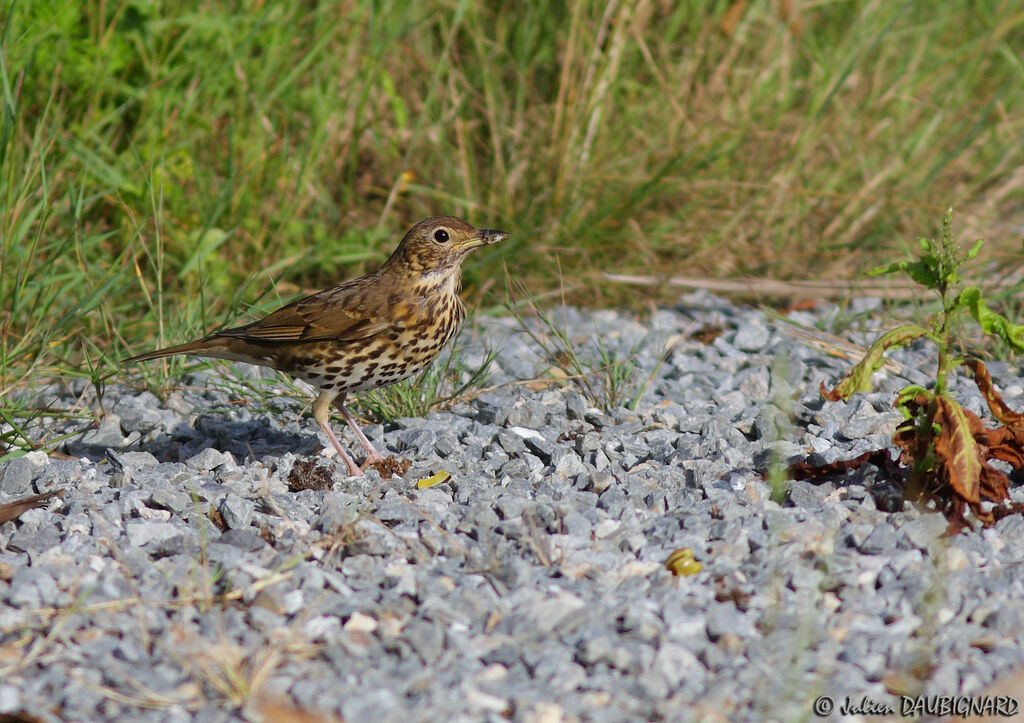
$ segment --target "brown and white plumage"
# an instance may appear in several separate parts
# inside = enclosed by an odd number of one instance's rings
[[[456,217],[431,217],[411,227],[389,259],[376,271],[291,303],[250,324],[215,332],[195,341],[131,357],[123,363],[131,363],[175,355],[187,354],[247,362],[282,370],[317,387],[320,391],[313,405],[313,415],[354,475],[362,473],[341,446],[329,425],[329,406],[334,402],[355,431],[367,453],[367,464],[382,460],[343,405],[345,394],[387,386],[425,369],[457,331],[466,313],[460,298],[462,262],[473,249],[505,240],[506,232],[478,229]]]

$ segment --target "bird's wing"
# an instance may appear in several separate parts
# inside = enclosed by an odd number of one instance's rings
[[[263,319],[244,326],[219,332],[214,336],[227,336],[255,342],[270,342],[334,340],[345,341],[364,340],[402,324],[377,312],[380,305],[374,303],[373,285],[362,283],[365,279],[358,279],[295,301],[275,311]]]

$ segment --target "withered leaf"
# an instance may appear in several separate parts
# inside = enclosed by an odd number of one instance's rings
[[[806,462],[798,462],[791,464],[788,468],[789,475],[792,479],[816,481],[830,478],[852,469],[858,469],[866,463],[871,463],[890,474],[899,474],[898,468],[891,459],[887,450],[881,449],[867,452],[857,457],[847,460],[839,460],[821,465],[817,465]]]
[[[1020,514],[1024,514],[1024,503],[1011,503],[1007,505],[998,505],[992,509],[992,513],[994,522],[997,522],[1003,518],[1011,515]]]
[[[5,713],[0,713],[0,723],[44,723],[44,719],[32,713],[22,710],[17,712]]]
[[[1000,422],[1010,428],[1017,430],[1024,431],[1024,414],[1015,412],[1008,406],[993,386],[989,372],[983,362],[977,359],[968,359],[963,362],[965,366],[969,367],[973,373],[975,382],[985,399],[994,417]]]
[[[885,333],[874,342],[860,362],[830,391],[821,383],[821,394],[832,402],[847,399],[856,392],[867,391],[871,388],[871,375],[884,364],[884,352],[892,348],[907,345],[913,341],[928,334],[928,329],[915,325],[905,325]]]
[[[1024,503],[1009,503],[1009,476],[988,462],[998,458],[1024,473],[1024,416],[1010,410],[992,389],[987,370],[980,362],[969,363],[995,417],[1008,425],[987,429],[978,416],[960,406],[952,397],[908,387],[895,404],[910,417],[898,426],[892,438],[893,443],[900,451],[899,462],[890,460],[887,450],[870,451],[854,459],[819,466],[804,462],[791,465],[788,470],[794,479],[817,480],[837,475],[869,462],[885,470],[891,478],[902,481],[905,499],[929,499],[935,501],[949,522],[947,534],[954,534],[972,527],[967,517],[969,513],[984,526],[991,526],[1007,515],[1024,513]],[[983,505],[983,501],[994,502],[995,506]]]
[[[0,524],[13,520],[29,509],[45,506],[45,502],[56,496],[63,496],[64,490],[60,489],[36,495],[31,496],[0,505]]]
[[[979,419],[946,394],[940,394],[935,397],[936,408],[934,420],[941,428],[933,443],[936,456],[948,474],[948,481],[955,493],[969,503],[977,504],[980,499],[982,468],[985,461],[984,450],[977,441],[974,432],[978,431],[987,444],[984,428]]]
[[[930,439],[919,434],[913,419],[909,419],[898,426],[892,438],[893,444],[900,449],[900,462],[908,466],[913,465],[915,460],[922,459],[927,455]]]
[[[1010,482],[1008,476],[1001,471],[993,467],[986,462],[982,467],[980,482],[980,493],[981,497],[997,502],[1005,501],[1009,498],[1008,491]]]
[[[997,459],[1007,462],[1018,470],[1024,472],[1024,429],[1012,429],[1008,427],[999,427],[988,431],[988,457]]]

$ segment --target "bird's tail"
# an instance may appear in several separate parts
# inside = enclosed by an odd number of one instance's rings
[[[215,336],[211,336],[191,342],[164,348],[137,355],[121,360],[121,364],[125,365],[178,355],[188,354],[211,357],[222,357],[227,350],[225,340]]]

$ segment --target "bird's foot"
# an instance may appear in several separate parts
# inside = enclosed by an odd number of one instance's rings
[[[324,431],[341,459],[347,465],[349,476],[360,477],[364,475],[363,469],[359,467],[345,450],[329,425],[325,424],[320,425]]]

